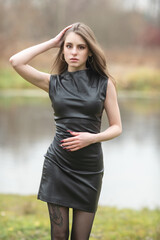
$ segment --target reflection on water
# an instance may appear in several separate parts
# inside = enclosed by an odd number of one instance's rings
[[[160,148],[159,150],[160,142],[160,101],[119,99],[123,125],[123,133],[119,138],[106,142],[102,143],[104,155],[105,172],[103,182],[103,186],[99,204],[121,207],[139,208],[146,207],[154,208],[160,206]],[[36,194],[38,190],[44,158],[43,157],[54,135],[55,129],[53,121],[53,114],[49,100],[43,99],[31,99],[28,101],[22,98],[14,98],[10,99],[6,98],[0,98],[0,157],[0,193]],[[102,126],[102,131],[107,125],[107,121],[104,114]]]

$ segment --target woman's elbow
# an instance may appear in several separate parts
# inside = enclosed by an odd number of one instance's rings
[[[14,55],[10,57],[9,61],[13,68],[18,68],[20,65],[18,61],[17,60]]]
[[[119,137],[117,136],[121,135],[122,131],[122,126],[118,124],[114,124],[116,125],[113,125],[115,134],[115,137]]]
[[[17,63],[13,55],[12,57],[10,57],[9,61],[12,66],[12,67],[16,67],[17,65]]]
[[[118,136],[122,134],[122,126],[117,126],[117,132]]]

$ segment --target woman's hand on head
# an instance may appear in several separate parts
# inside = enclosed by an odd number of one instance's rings
[[[68,130],[73,137],[70,137],[65,139],[61,141],[61,145],[60,146],[64,149],[68,150],[69,151],[76,151],[82,148],[94,143],[95,138],[95,134],[90,133],[86,132],[73,132]]]
[[[57,36],[53,38],[54,44],[54,48],[59,48],[60,47],[63,40],[63,37],[66,31],[72,27],[72,25],[70,25],[68,26],[61,31]]]

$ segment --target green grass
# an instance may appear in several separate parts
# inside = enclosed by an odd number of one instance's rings
[[[127,90],[140,91],[149,92],[147,91],[154,92],[160,92],[160,71],[155,69],[151,69],[144,67],[146,68],[138,68],[131,72],[126,74],[120,79],[118,80],[117,85],[120,90]],[[5,69],[0,69],[0,89],[4,89],[2,90],[9,89],[35,89],[36,87],[26,81],[21,77],[11,68]]]
[[[0,194],[0,240],[31,240],[50,240],[50,227],[48,214],[46,204],[40,201],[36,201],[36,196],[26,196],[10,195],[6,195]],[[98,239],[103,240],[160,240],[160,210],[152,210],[144,209],[139,211],[127,209],[119,209],[111,207],[99,207],[96,216],[90,240],[94,240]]]
[[[34,88],[36,87],[26,81],[11,68],[12,69],[0,69],[0,89],[25,89]]]

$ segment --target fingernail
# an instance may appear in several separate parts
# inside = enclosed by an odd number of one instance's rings
[[[60,142],[64,142],[62,139]]]

